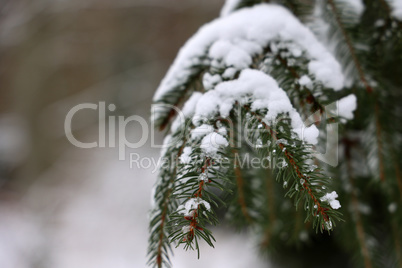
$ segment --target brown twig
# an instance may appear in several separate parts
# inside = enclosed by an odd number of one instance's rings
[[[272,228],[273,230],[273,225],[276,220],[275,207],[275,194],[274,190],[271,176],[268,176],[270,177],[266,179],[267,184],[266,186],[267,192],[268,202],[269,224],[265,229],[261,245],[262,248],[267,248],[269,244]],[[267,172],[269,174],[273,174],[268,172]]]
[[[168,201],[173,190],[171,186],[168,191],[167,190],[166,195],[161,216],[160,231],[158,246],[157,250],[156,261],[158,268],[162,268],[162,254],[164,235],[164,226],[165,226],[168,207]],[[178,153],[176,157],[176,162],[182,153],[186,142],[187,141],[183,141],[183,143],[179,149]],[[170,180],[171,185],[174,181],[175,175],[177,171],[177,165],[175,165],[174,170],[170,179]]]
[[[303,179],[304,181],[302,185],[304,190],[306,190],[308,194],[313,201],[314,205],[318,206],[317,207],[317,210],[316,215],[321,214],[325,222],[329,222],[329,218],[326,212],[328,209],[324,207],[322,207],[321,202],[316,198],[312,192],[312,190],[309,185],[309,177],[306,176],[302,174],[299,167],[295,161],[294,161],[293,157],[288,151],[286,147],[283,143],[279,143],[278,145],[281,150],[285,152],[284,153],[290,164],[295,171],[299,179]],[[248,110],[264,127],[270,134],[272,138],[276,141],[278,140],[277,135],[277,133],[269,126],[268,126],[260,116],[254,112],[250,111],[248,107],[243,107]]]
[[[355,66],[358,72],[360,80],[361,80],[365,87],[368,93],[372,93],[373,91],[372,87],[369,84],[364,73],[361,65],[357,57],[356,52],[352,44],[352,42],[350,38],[342,24],[340,16],[336,6],[333,0],[328,0],[328,2],[335,16],[336,21],[340,29],[345,40],[347,46],[350,52]]]
[[[249,214],[247,208],[244,191],[244,182],[241,170],[240,171],[240,166],[238,162],[238,151],[235,146],[235,132],[231,132],[230,143],[231,149],[232,147],[232,152],[235,157],[234,162],[234,171],[235,175],[238,194],[238,202],[240,206],[243,215],[248,223],[252,223],[252,219]]]
[[[366,244],[366,240],[364,231],[364,227],[362,222],[361,215],[358,208],[359,204],[354,185],[353,180],[353,173],[351,163],[351,149],[353,142],[345,138],[345,155],[347,168],[347,172],[352,189],[351,195],[352,199],[352,205],[355,213],[356,229],[357,236],[359,243],[361,247],[361,253],[364,260],[365,268],[372,268],[371,260],[368,248]]]
[[[236,181],[239,196],[238,201],[238,202],[241,208],[242,213],[247,221],[247,222],[251,223],[252,222],[252,218],[250,216],[248,212],[246,203],[245,199],[244,188],[244,182],[243,178],[239,165],[237,157],[235,157],[235,164],[234,162],[235,168],[234,166]],[[234,150],[236,155],[237,151],[237,150]]]

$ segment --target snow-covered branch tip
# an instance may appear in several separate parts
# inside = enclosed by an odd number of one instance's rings
[[[262,4],[225,12],[221,17],[204,26],[184,45],[155,94],[154,102],[161,107],[154,110],[153,119],[157,126],[169,124],[169,133],[164,154],[175,156],[174,168],[161,169],[160,178],[156,186],[155,196],[156,204],[152,212],[158,216],[151,219],[150,257],[160,266],[168,261],[167,250],[172,243],[199,251],[199,239],[205,240],[212,247],[215,240],[208,226],[219,224],[216,209],[232,204],[231,197],[238,196],[239,205],[232,208],[242,210],[233,214],[246,218],[247,224],[260,224],[252,219],[249,212],[260,214],[259,208],[248,202],[246,189],[251,178],[244,178],[237,156],[246,151],[263,160],[269,154],[283,158],[286,164],[281,168],[274,167],[269,171],[286,184],[284,195],[293,199],[296,206],[303,202],[307,220],[312,220],[316,230],[332,230],[340,215],[336,192],[329,190],[332,181],[320,168],[312,168],[313,147],[320,145],[319,130],[315,125],[305,126],[302,119],[310,116],[300,103],[304,96],[323,111],[327,102],[326,93],[340,91],[344,86],[344,78],[339,64],[309,30],[304,26],[286,9],[278,5]],[[352,94],[342,101],[341,105],[348,103],[349,108],[339,114],[344,120],[353,118],[356,98]],[[172,111],[181,102],[185,102],[178,116]],[[263,181],[266,177],[257,177],[252,179]],[[244,140],[255,142],[250,144]]]

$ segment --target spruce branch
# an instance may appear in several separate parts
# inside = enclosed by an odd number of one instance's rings
[[[253,221],[248,212],[247,206],[245,198],[244,185],[245,184],[240,167],[237,156],[236,158],[235,156],[234,165],[234,172],[236,180],[237,189],[238,195],[238,202],[241,208],[241,211],[244,217],[250,225]],[[238,149],[233,148],[232,152],[234,156],[239,155]],[[232,143],[232,147],[234,147],[233,145]]]
[[[361,249],[361,254],[364,260],[364,268],[372,268],[372,262],[367,243],[366,242],[366,237],[364,228],[359,209],[359,203],[358,198],[356,193],[357,189],[355,187],[353,181],[353,170],[351,164],[351,144],[354,144],[345,138],[345,150],[344,152],[346,160],[346,166],[347,174],[351,188],[351,202],[353,210],[354,220],[356,224],[355,227],[357,236]]]
[[[401,30],[402,28],[402,22],[398,20],[395,20],[391,15],[392,10],[390,6],[389,5],[386,0],[379,0],[380,3],[384,10],[386,11],[388,19],[395,22],[398,26]]]
[[[342,34],[351,56],[360,79],[366,89],[367,92],[370,93],[374,90],[373,89],[368,82],[365,74],[356,53],[355,49],[351,40],[342,22],[339,12],[335,3],[334,0],[327,0],[328,3],[334,15],[335,19]]]
[[[151,216],[150,227],[151,235],[149,241],[148,255],[149,257],[148,263],[153,264],[159,268],[161,268],[163,263],[169,266],[168,250],[171,250],[167,239],[166,230],[166,225],[170,218],[170,215],[175,206],[175,201],[171,199],[174,185],[174,181],[177,171],[177,162],[182,153],[186,142],[184,141],[181,146],[166,151],[165,157],[169,158],[172,154],[176,155],[174,162],[169,164],[167,168],[160,171],[160,181],[155,190],[155,197],[156,207],[152,209]],[[171,136],[176,137],[181,132],[180,130]]]
[[[305,201],[305,208],[308,212],[306,219],[307,221],[312,215],[314,216],[313,225],[318,231],[318,224],[321,228],[321,230],[332,230],[333,219],[340,220],[340,214],[326,205],[317,197],[319,193],[317,186],[325,187],[329,182],[323,179],[326,177],[318,171],[320,170],[306,170],[306,165],[300,161],[302,158],[306,158],[309,154],[307,148],[300,147],[295,149],[288,145],[290,143],[294,140],[272,129],[257,113],[250,111],[250,107],[245,106],[244,109],[254,117],[258,123],[262,124],[272,138],[272,141],[285,156],[288,164],[291,166],[292,170],[289,174],[294,178],[293,187],[285,194],[290,197],[295,196],[295,204],[296,208],[302,197]],[[285,179],[286,176],[286,172],[279,172],[277,179],[288,183],[292,183]],[[300,183],[301,187],[300,192],[298,188]],[[299,194],[302,191],[308,194]],[[277,138],[279,134],[281,138]],[[279,174],[283,174],[284,176],[280,176]]]
[[[300,85],[299,81],[301,77],[294,67],[290,66],[288,59],[283,58],[278,52],[275,57],[280,63],[283,68],[289,72],[294,79],[293,82],[294,86],[298,93],[298,97],[300,101],[299,105],[300,105],[302,109],[305,104],[311,104],[311,108],[304,114],[309,114],[318,110],[321,115],[324,113],[325,109],[324,105],[323,105],[308,87],[304,85]],[[292,87],[288,85],[284,87],[290,92]],[[273,72],[273,76],[279,78],[274,74]],[[294,103],[298,103],[295,100]],[[291,91],[290,93],[291,96]]]
[[[343,81],[340,66],[328,51],[318,42],[310,31],[296,20],[290,12],[276,5],[261,4],[228,14],[204,27],[185,44],[156,93],[155,102],[176,106],[183,101],[184,123],[179,120],[181,116],[172,113],[172,107],[156,111],[155,119],[161,127],[168,126],[173,136],[179,139],[179,143],[169,145],[165,155],[174,155],[176,167],[162,169],[155,196],[157,204],[151,224],[150,255],[159,267],[167,262],[169,244],[183,245],[185,249],[197,250],[200,256],[199,240],[203,240],[212,247],[215,240],[208,227],[218,224],[216,210],[233,203],[227,213],[265,232],[261,242],[263,246],[276,237],[269,237],[276,230],[275,223],[280,214],[275,207],[276,198],[288,197],[293,200],[296,210],[301,207],[306,213],[305,222],[311,221],[316,232],[326,230],[330,232],[341,218],[340,207],[336,192],[327,191],[332,181],[321,169],[313,165],[312,144],[317,143],[318,131],[315,125],[305,127],[299,111],[306,117],[313,109],[323,113],[325,103],[331,94],[323,97],[326,93],[342,89]],[[240,165],[240,155],[247,151],[261,160],[283,158],[283,166],[264,171],[283,184],[283,195],[279,197],[267,175],[259,176]],[[255,202],[261,191],[256,189],[261,182],[266,185],[268,205]],[[296,234],[303,226],[301,213],[297,212]],[[227,25],[237,25],[233,33],[226,36]],[[265,28],[280,19],[282,28]],[[256,34],[253,29],[263,29],[270,38],[266,38],[260,33]],[[303,109],[304,102],[311,104],[310,110]],[[270,224],[264,223],[265,213],[270,218]],[[184,140],[178,136],[178,132],[184,132],[186,136]],[[234,20],[243,20],[248,23],[239,23]],[[221,166],[226,161],[230,166]],[[242,144],[246,140],[253,144]]]

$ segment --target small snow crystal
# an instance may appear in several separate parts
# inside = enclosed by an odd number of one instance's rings
[[[202,204],[203,205],[204,205],[207,210],[210,211],[211,208],[209,203],[206,201],[199,198],[190,198],[184,205],[180,205],[177,209],[177,211],[185,216],[193,216],[194,212],[194,210],[198,209],[198,206]]]
[[[189,232],[190,231],[192,227],[189,225],[185,226],[182,227],[182,232],[185,234]]]
[[[303,75],[299,80],[299,84],[302,86],[307,86],[305,87],[311,88],[312,84],[312,82],[310,78],[306,75]]]
[[[180,157],[180,162],[184,164],[189,164],[191,160],[190,153],[191,155],[192,151],[191,147],[185,147],[183,150],[183,152],[181,156]]]
[[[205,89],[208,90],[212,89],[214,86],[222,81],[221,77],[218,74],[212,75],[209,73],[205,73],[203,77],[203,84]]]
[[[221,135],[217,133],[214,132],[207,135],[202,139],[201,145],[200,147],[203,151],[205,153],[209,156],[216,159],[218,150],[223,147],[227,147],[229,144],[227,140]]]
[[[208,182],[208,177],[206,173],[201,173],[198,178],[199,182],[200,181]]]
[[[227,134],[227,129],[224,127],[222,127],[218,129],[218,133],[224,136],[228,135]]]
[[[332,223],[332,222],[333,221],[329,220],[325,222],[326,228],[329,230],[331,230],[333,226]]]
[[[356,100],[357,102],[356,96],[353,94],[351,94],[339,100],[338,104],[339,116],[343,117],[350,120],[351,119],[353,119],[353,113],[355,110],[357,105]]]
[[[230,79],[234,78],[235,75],[237,71],[236,69],[231,67],[232,68],[227,68],[222,75],[223,78]]]
[[[205,124],[202,125],[196,128],[191,131],[191,139],[194,140],[198,139],[205,136],[210,133],[214,132],[214,130],[213,126]]]
[[[335,199],[338,197],[338,194],[334,191],[330,193],[328,193],[319,199],[324,202],[328,202],[333,209],[339,209],[341,206],[339,201]]]
[[[349,0],[348,3],[354,10],[358,16],[360,16],[364,10],[364,4],[362,0]]]

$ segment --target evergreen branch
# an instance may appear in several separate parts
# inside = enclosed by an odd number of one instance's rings
[[[372,264],[370,255],[366,241],[364,229],[359,208],[359,204],[354,185],[352,177],[353,177],[353,173],[351,163],[351,148],[349,145],[353,143],[346,139],[345,140],[345,148],[346,168],[349,181],[352,187],[351,195],[352,205],[354,212],[356,225],[355,226],[358,240],[361,247],[361,254],[364,260],[365,268],[371,268]]]
[[[181,84],[182,89],[179,96],[169,96],[169,94],[162,100],[156,103],[156,104],[160,103],[165,104],[169,104],[172,106],[166,111],[164,111],[164,115],[160,116],[155,120],[156,124],[160,131],[164,130],[168,124],[172,121],[176,114],[176,110],[172,107],[180,108],[188,99],[192,92],[197,91],[197,84],[202,76],[204,72],[203,68],[200,67],[193,75],[188,78],[188,81],[182,85]],[[201,91],[203,89],[201,85]]]
[[[361,218],[361,217],[358,206],[358,200],[356,195],[352,189],[352,205],[354,209],[356,220],[356,229],[358,240],[360,244],[361,248],[361,253],[363,257],[365,265],[365,268],[370,268],[372,267],[371,260],[368,248],[366,241],[363,224]]]
[[[334,15],[339,28],[344,38],[349,51],[350,51],[351,56],[359,75],[359,77],[366,89],[367,93],[371,94],[373,91],[372,87],[369,85],[353,45],[351,40],[342,22],[340,15],[334,2],[334,0],[328,0],[329,5]],[[381,128],[382,130],[381,123],[379,117],[379,106],[377,98],[375,101],[374,114],[375,114],[376,134],[376,139],[378,151],[377,150],[378,155],[379,165],[379,175],[381,181],[385,181],[385,177],[383,156],[383,152],[381,134]]]
[[[188,246],[192,247],[191,242],[192,244],[193,240],[196,236],[196,230],[200,231],[204,231],[204,230],[200,225],[199,227],[199,220],[200,210],[201,208],[199,203],[190,213],[189,215],[185,215],[184,218],[185,220],[189,221],[188,230],[188,231],[179,243],[186,243],[186,246]],[[198,188],[195,193],[191,196],[191,198],[200,199],[203,197],[203,193],[205,189],[205,182],[206,181],[202,180],[198,182]],[[208,174],[208,169],[213,161],[208,157],[206,157],[204,163],[205,163],[203,167],[201,169],[201,173],[204,174]],[[199,253],[198,247],[198,245],[196,242],[196,246]],[[185,233],[184,230],[183,233]]]
[[[340,29],[345,41],[353,61],[355,66],[357,70],[361,81],[365,87],[367,92],[370,93],[374,90],[372,88],[369,84],[363,71],[363,69],[356,54],[354,47],[350,38],[344,27],[340,16],[336,6],[334,2],[334,0],[327,0],[332,11],[339,28]]]
[[[271,178],[268,178],[267,180],[267,184],[268,198],[269,216],[271,223],[274,223],[276,219],[275,206],[275,194],[273,184]]]
[[[249,224],[255,224],[257,229],[266,231],[262,243],[270,244],[270,234],[274,238],[282,227],[274,223],[278,214],[285,214],[275,208],[275,191],[271,180],[267,179],[263,200],[268,200],[268,205],[253,197],[256,190],[264,176],[258,176],[249,169],[240,168],[241,158],[234,157],[244,150],[251,151],[262,159],[271,152],[265,148],[235,147],[234,136],[227,135],[226,117],[232,119],[236,109],[245,115],[253,130],[261,129],[265,133],[252,136],[269,145],[272,152],[283,160],[284,168],[275,168],[276,181],[282,180],[284,189],[290,184],[284,195],[294,201],[296,209],[303,208],[306,213],[305,222],[312,220],[312,224],[316,231],[331,231],[341,215],[336,209],[340,208],[336,192],[328,193],[325,187],[330,183],[330,178],[326,177],[321,170],[312,165],[311,143],[315,144],[318,134],[316,126],[310,126],[303,136],[303,120],[295,108],[303,108],[310,104],[323,114],[325,101],[334,101],[333,94],[325,95],[327,89],[340,90],[343,84],[343,77],[338,63],[325,49],[309,30],[297,21],[289,11],[277,5],[259,5],[231,15],[227,14],[205,26],[185,45],[159,88],[154,101],[181,107],[184,102],[183,113],[192,125],[178,124],[177,118],[171,125],[172,118],[176,116],[174,109],[165,107],[156,114],[157,124],[161,129],[168,127],[175,133],[178,125],[192,136],[179,145],[169,146],[168,154],[176,155],[176,163],[180,156],[179,166],[163,170],[161,176],[162,182],[158,185],[156,197],[158,204],[151,222],[152,232],[150,243],[151,260],[159,267],[167,263],[170,243],[184,244],[184,249],[195,249],[199,253],[199,239],[204,240],[213,248],[214,237],[207,227],[218,223],[216,213],[212,208],[217,208],[219,202],[225,205],[229,202],[221,200],[220,194],[234,191],[236,195],[230,201],[236,202],[235,212]],[[264,73],[261,66],[267,57],[265,51],[269,48],[275,51],[272,59],[279,61],[279,66],[274,66],[277,76]],[[294,230],[297,234],[303,226],[303,214],[298,211]],[[211,147],[206,138],[214,136],[219,138],[218,149]],[[251,6],[266,1],[242,0],[234,3]],[[222,159],[228,159],[235,167],[222,168],[219,164]],[[281,27],[271,29],[264,26],[275,22],[280,19]],[[232,34],[226,36],[228,25],[237,25]],[[279,44],[279,50],[289,50],[283,56],[272,47]],[[264,230],[265,225],[262,219],[269,218],[269,226]],[[287,0],[288,4],[298,4],[298,0]],[[234,23],[236,19],[245,20],[244,24]],[[214,188],[221,190],[219,195],[213,192]],[[312,60],[315,68],[308,69]],[[247,137],[240,130],[241,139]],[[254,28],[264,30],[261,34]],[[249,180],[254,175],[258,180]],[[298,30],[301,35],[293,35]],[[279,88],[278,81],[285,90]],[[242,35],[236,36],[237,31]]]
[[[219,171],[222,157],[226,156],[218,152],[216,156],[211,156],[201,150],[201,141],[192,140],[197,143],[191,147],[192,152],[189,156],[192,160],[179,166],[180,174],[175,180],[175,187],[173,190],[173,197],[180,199],[185,199],[183,202],[171,216],[172,218],[171,224],[173,231],[169,236],[171,243],[177,240],[177,247],[184,243],[184,250],[193,249],[197,250],[199,258],[200,254],[198,241],[199,237],[208,243],[212,247],[215,240],[211,233],[206,227],[207,224],[212,225],[216,225],[218,221],[214,212],[211,208],[210,203],[218,207],[216,201],[225,204],[218,196],[212,193],[209,189],[214,188],[229,192],[219,181],[228,182],[229,178],[226,178],[224,174]]]
[[[296,16],[304,22],[309,20],[310,19],[313,12],[314,7],[314,3],[315,4],[313,0],[277,0],[278,3],[281,4],[289,9]]]
[[[247,221],[248,223],[252,223],[253,221],[248,212],[246,203],[245,199],[244,186],[244,182],[241,170],[240,169],[237,156],[235,158],[234,167],[234,171],[236,180],[237,190],[239,195],[238,202],[241,208],[242,213]],[[233,153],[234,155],[238,155],[238,151],[235,149],[233,149]]]
[[[176,159],[174,167],[167,184],[163,188],[164,192],[162,195],[163,197],[161,213],[158,217],[160,220],[158,228],[155,229],[160,231],[157,236],[157,240],[156,253],[149,258],[149,263],[155,263],[158,268],[162,268],[162,263],[168,263],[164,259],[164,254],[163,250],[164,248],[165,234],[166,224],[168,217],[170,213],[169,208],[169,201],[171,197],[173,190],[175,177],[177,172],[177,161],[183,151],[186,142],[185,140],[179,148],[175,159]],[[154,241],[152,241],[152,234],[150,240],[149,255],[154,248]],[[151,222],[151,229],[155,228],[152,224],[153,220]]]
[[[391,15],[392,10],[388,3],[387,4],[386,0],[380,0],[378,1],[382,4],[381,5],[387,13],[388,19],[393,20],[394,20]],[[400,29],[401,27],[402,29],[402,22],[401,22],[397,20],[395,20],[395,21]]]
[[[237,201],[240,206],[241,211],[244,217],[249,224],[253,222],[253,220],[250,216],[248,212],[245,196],[244,186],[244,182],[242,173],[238,159],[239,153],[237,148],[236,147],[236,135],[237,137],[235,130],[230,133],[232,134],[229,141],[232,149],[232,155],[234,155],[235,156],[234,161],[234,174],[236,182],[238,197]],[[237,122],[235,121],[236,122],[233,126],[234,129],[237,129]]]
[[[385,0],[379,0],[379,1],[383,7],[387,12],[389,14],[391,14],[391,9],[388,4]]]
[[[300,93],[300,89],[302,89],[307,92],[307,96],[306,96],[305,100],[307,103],[311,103],[313,104],[312,111],[310,112],[314,112],[317,108],[322,116],[323,112],[324,114],[325,109],[323,105],[321,105],[310,89],[309,89],[305,86],[303,86],[297,85],[297,90],[298,88]],[[279,53],[276,57],[282,65],[282,66],[286,68],[295,79],[300,79],[300,75],[297,72],[293,67],[289,66],[288,61],[282,57],[281,57]],[[304,101],[300,104],[303,105]]]
[[[166,219],[167,214],[168,206],[167,202],[170,195],[172,191],[171,187],[166,194],[167,196],[162,212],[160,227],[160,231],[159,240],[157,248],[156,263],[158,267],[159,268],[161,268],[162,267],[163,255],[162,251],[164,238],[164,231]]]
[[[327,229],[329,230],[332,229],[332,222],[328,213],[333,211],[321,203],[312,189],[310,181],[311,177],[307,176],[302,172],[302,168],[295,160],[295,156],[291,153],[293,150],[278,139],[278,133],[271,128],[265,121],[265,120],[256,113],[250,110],[249,106],[243,106],[243,108],[255,118],[259,123],[263,125],[268,132],[272,138],[274,143],[276,143],[280,149],[284,154],[288,162],[297,176],[300,181],[304,191],[306,191],[307,195],[313,203],[315,209],[314,216],[318,216],[322,217],[324,224],[322,224],[322,230]],[[297,200],[296,203],[297,204],[299,200]],[[293,194],[289,194],[290,196]],[[316,223],[316,221],[313,222]]]
[[[267,178],[267,194],[269,201],[268,199],[269,216],[270,224],[266,227],[264,232],[262,241],[260,246],[263,248],[268,248],[268,247],[270,240],[271,234],[273,227],[273,225],[276,219],[274,204],[274,196],[273,185],[271,179],[272,178]]]

